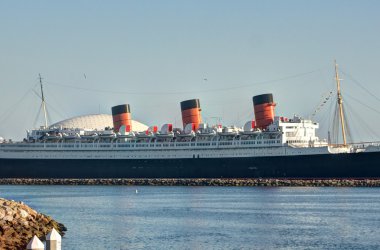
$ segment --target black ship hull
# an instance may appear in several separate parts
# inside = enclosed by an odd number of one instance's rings
[[[380,178],[380,152],[372,152],[370,153],[332,154],[315,155],[268,157],[213,158],[176,159],[92,159],[0,159],[0,178]]]

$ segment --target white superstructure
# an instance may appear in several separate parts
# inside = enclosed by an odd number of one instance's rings
[[[125,134],[115,133],[111,130],[101,130],[69,129],[52,127],[48,129],[40,129],[29,131],[26,141],[17,143],[8,143],[0,145],[0,158],[54,159],[160,159],[183,158],[208,158],[241,157],[283,156],[300,155],[325,154],[337,152],[328,147],[327,141],[321,140],[315,135],[315,131],[318,127],[317,123],[295,116],[291,119],[284,120],[280,117],[275,117],[274,121],[267,130],[253,129],[246,125],[245,128],[227,127],[221,128],[217,126],[209,127],[203,123],[197,131],[181,131],[177,129],[169,130],[167,124],[163,125],[161,130],[154,132],[149,129],[143,132],[132,132]],[[354,152],[354,148],[347,147],[338,152]]]

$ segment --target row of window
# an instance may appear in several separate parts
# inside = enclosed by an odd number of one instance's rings
[[[310,141],[304,140],[291,140],[287,141],[287,143],[307,143]]]
[[[263,141],[222,141],[218,143],[216,142],[202,142],[194,143],[196,142],[188,143],[129,143],[116,143],[118,144],[104,143],[99,144],[93,143],[84,143],[70,144],[66,143],[42,144],[15,144],[14,147],[37,147],[44,148],[42,147],[51,148],[55,148],[59,147],[66,148],[92,148],[97,147],[101,148],[120,147],[133,148],[166,147],[178,147],[201,146],[216,146],[218,145],[223,146],[240,145],[238,144],[245,145],[251,145],[272,144],[281,143],[281,140],[265,140]],[[306,143],[309,141],[295,140],[291,140],[287,143],[298,143],[302,142]]]

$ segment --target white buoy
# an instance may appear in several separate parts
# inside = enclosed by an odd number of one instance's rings
[[[138,191],[138,190],[136,189],[135,191],[137,195]]]
[[[51,232],[46,236],[46,250],[61,250],[61,235],[53,228]]]
[[[27,246],[27,250],[44,250],[44,245],[37,236],[34,236],[28,244]]]

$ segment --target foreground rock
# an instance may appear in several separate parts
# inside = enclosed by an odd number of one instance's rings
[[[238,179],[236,178],[169,178],[120,178],[98,179],[15,179],[0,179],[0,185],[112,185],[143,186],[223,186],[233,186],[270,187],[287,187],[291,186],[295,187],[299,186],[304,187],[380,187],[380,178],[376,179],[287,179],[283,178],[279,179],[249,178]]]
[[[55,221],[50,217],[43,214],[39,213],[21,202],[7,200],[0,198],[0,249],[26,249],[26,246],[35,234],[42,240],[54,227],[62,235],[66,229],[63,224],[61,224]]]

